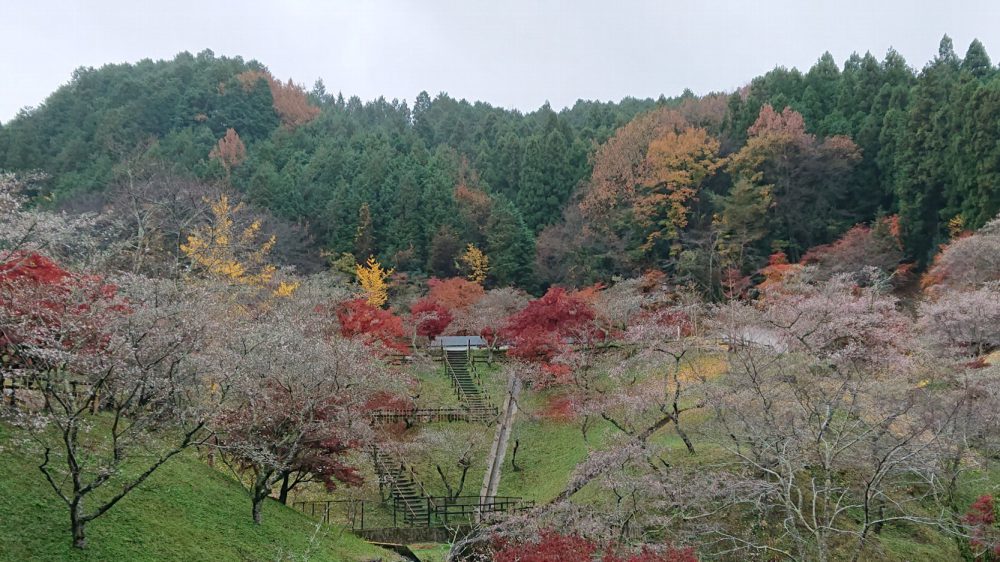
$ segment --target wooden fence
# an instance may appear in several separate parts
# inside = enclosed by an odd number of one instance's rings
[[[495,417],[499,414],[496,406],[483,409],[472,409],[459,407],[441,408],[429,408],[386,410],[379,410],[369,414],[374,423],[395,423],[404,422],[409,424],[416,423],[449,422],[461,421],[474,422],[489,416]]]
[[[448,527],[472,523],[478,519],[491,519],[497,515],[514,513],[532,509],[536,506],[534,500],[525,500],[519,497],[508,497],[498,496],[483,498],[476,496],[431,496],[422,498],[428,514],[417,522],[397,515],[401,507],[393,505],[392,527],[388,526],[387,514],[380,513],[383,506],[381,501],[360,499],[303,501],[292,502],[293,508],[326,524],[343,526],[357,531],[386,528],[425,527]]]

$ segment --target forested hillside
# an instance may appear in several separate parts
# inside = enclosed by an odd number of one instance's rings
[[[978,40],[960,58],[946,36],[936,57],[918,72],[892,50],[880,61],[870,54],[852,56],[841,66],[827,53],[807,72],[777,68],[734,93],[601,103],[583,101],[557,112],[547,105],[528,114],[421,92],[411,108],[403,101],[345,99],[318,82],[309,91],[272,76],[261,62],[216,56],[210,51],[178,55],[172,60],[81,69],[37,108],[26,110],[0,128],[0,169],[21,172],[40,169],[48,176],[34,186],[54,206],[107,205],[116,187],[157,173],[207,184],[230,184],[286,222],[299,224],[307,244],[335,258],[347,252],[360,262],[371,254],[398,270],[442,277],[456,275],[458,258],[472,243],[491,259],[489,284],[521,286],[537,292],[552,284],[582,285],[657,267],[716,296],[752,279],[774,253],[796,262],[811,248],[832,242],[855,225],[897,214],[904,260],[922,266],[949,234],[980,227],[1000,211],[1000,75]]]

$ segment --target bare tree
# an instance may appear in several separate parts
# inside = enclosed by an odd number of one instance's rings
[[[720,309],[716,321],[730,343],[729,368],[708,398],[716,413],[717,442],[733,456],[742,474],[766,490],[756,498],[758,517],[771,522],[765,541],[727,530],[716,531],[735,548],[758,550],[794,560],[828,560],[846,550],[855,561],[865,554],[870,537],[888,524],[902,521],[949,530],[950,514],[926,509],[928,502],[935,503],[942,491],[942,442],[951,437],[966,395],[929,386],[925,379],[935,375],[921,364],[910,329],[912,324],[896,310],[895,301],[874,288],[858,288],[842,276],[825,283],[770,295],[764,308],[732,303]],[[756,331],[776,333],[780,345],[766,345],[745,336]]]
[[[335,336],[324,337],[324,318],[310,299],[294,298],[274,303],[236,333],[230,334],[224,345],[231,361],[242,365],[231,399],[212,423],[219,434],[217,445],[224,461],[246,485],[251,498],[253,521],[260,524],[264,502],[281,482],[283,498],[296,483],[309,480],[322,481],[329,489],[340,483],[356,483],[360,478],[346,456],[372,440],[372,431],[367,415],[371,400],[380,392],[399,391],[396,380],[362,343]]]
[[[208,437],[207,421],[229,388],[225,372],[208,372],[195,355],[204,340],[215,330],[212,301],[198,288],[138,277],[120,277],[113,286],[93,277],[65,274],[53,282],[39,283],[26,276],[0,283],[0,339],[14,358],[1,366],[9,376],[18,377],[41,398],[41,404],[9,412],[27,445],[39,453],[39,469],[68,510],[74,548],[86,547],[86,525],[108,511],[171,458]],[[22,314],[9,303],[19,303],[31,308],[33,314]],[[93,495],[104,488],[115,489],[107,494]]]

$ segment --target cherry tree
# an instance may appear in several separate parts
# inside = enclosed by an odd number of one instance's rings
[[[246,481],[251,501],[253,522],[260,524],[264,502],[281,482],[280,500],[298,483],[310,480],[322,482],[327,488],[361,482],[356,469],[347,460],[348,453],[361,447],[372,439],[368,415],[371,399],[379,392],[396,393],[397,381],[368,350],[362,341],[335,336],[323,337],[325,319],[312,302],[291,298],[275,306],[241,329],[230,334],[222,346],[229,356],[237,378],[231,398],[212,423],[218,434],[217,446],[224,462]]]
[[[986,283],[975,290],[955,290],[944,293],[935,300],[926,300],[920,304],[918,325],[927,337],[929,344],[935,348],[966,356],[978,357],[990,350],[1000,347],[1000,281]]]
[[[493,361],[494,353],[500,341],[500,334],[508,318],[524,308],[529,300],[527,294],[520,290],[510,287],[491,289],[480,299],[470,306],[464,314],[468,318],[467,325],[470,333],[478,334],[486,341],[489,352],[489,360]]]
[[[922,280],[922,285],[930,295],[954,289],[974,288],[989,281],[1000,281],[1000,217],[997,217],[974,233],[958,237],[943,247],[936,257]]]
[[[87,546],[86,525],[112,508],[174,456],[210,437],[207,422],[228,390],[227,371],[211,372],[197,357],[204,340],[218,330],[215,301],[199,288],[134,276],[117,277],[112,284],[102,278],[68,272],[42,256],[32,254],[5,263],[0,284],[0,341],[6,349],[1,371],[26,383],[39,400],[8,412],[27,450],[37,452],[40,471],[68,510],[73,547]]]
[[[845,275],[817,284],[803,283],[769,295],[764,307],[734,302],[719,308],[715,316],[716,329],[729,344],[728,370],[707,390],[707,402],[715,412],[712,436],[741,466],[746,483],[756,490],[752,503],[769,522],[767,540],[757,540],[736,529],[714,531],[729,548],[759,551],[790,559],[830,560],[834,546],[852,538],[849,554],[855,561],[866,555],[870,539],[886,525],[899,522],[945,528],[948,522],[947,505],[935,516],[925,510],[926,502],[935,502],[944,495],[946,445],[955,438],[956,422],[968,395],[945,384],[940,390],[927,382],[944,375],[926,365],[912,334],[912,322],[897,310],[896,301],[875,287],[858,287]]]

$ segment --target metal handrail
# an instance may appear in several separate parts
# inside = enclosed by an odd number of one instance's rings
[[[393,494],[393,504],[394,510],[399,503],[403,503],[409,512],[412,519],[417,521],[420,516],[406,501],[399,502],[399,498],[403,497],[403,492],[399,485],[397,478],[392,475],[379,451],[375,448],[374,455],[377,469],[382,473],[383,477],[389,479],[391,489],[395,489],[398,494]],[[414,481],[423,491],[423,485],[414,479]],[[400,472],[403,472],[404,465],[400,462]]]

